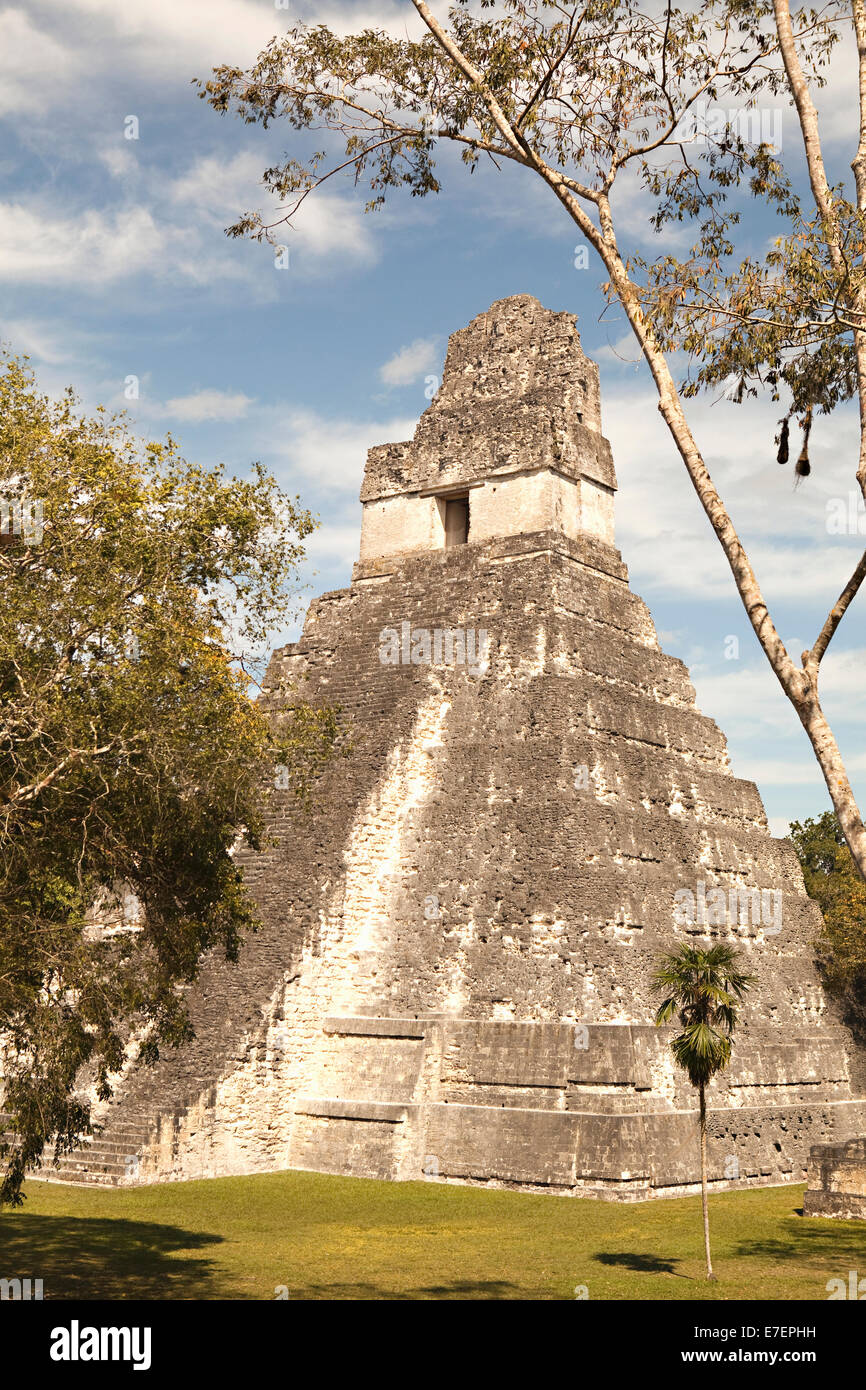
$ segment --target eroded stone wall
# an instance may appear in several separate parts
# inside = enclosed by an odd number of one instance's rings
[[[804,1215],[866,1220],[866,1138],[858,1137],[839,1145],[817,1145],[811,1150],[808,1173],[808,1184],[804,1199]]]

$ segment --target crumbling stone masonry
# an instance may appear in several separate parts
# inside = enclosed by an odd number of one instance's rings
[[[132,1182],[295,1168],[393,1179],[450,1180],[627,1199],[690,1191],[698,1179],[695,1097],[671,1063],[667,1033],[655,1029],[651,975],[657,953],[684,940],[736,939],[758,979],[730,1069],[711,1090],[711,1178],[717,1187],[803,1180],[811,1146],[866,1132],[862,1060],[825,1000],[812,961],[819,911],[807,897],[791,843],[772,839],[756,787],[733,776],[722,733],[698,710],[686,667],[660,650],[652,620],[614,546],[614,461],[601,429],[598,370],[582,353],[574,319],[523,295],[501,301],[451,338],[442,385],[410,442],[371,449],[364,478],[361,553],[350,586],[312,603],[301,640],[272,654],[264,699],[278,719],[287,681],[312,700],[339,702],[353,735],[353,752],[327,769],[313,822],[297,817],[289,791],[272,793],[278,848],[243,861],[265,921],[234,968],[209,960],[190,998],[196,1041],[150,1070],[130,1065],[93,1146],[60,1172],[67,1179]]]
[[[808,1216],[816,1216],[866,1219],[866,1138],[856,1138],[840,1145],[815,1145],[810,1152],[807,1189],[804,1199],[804,1213]]]

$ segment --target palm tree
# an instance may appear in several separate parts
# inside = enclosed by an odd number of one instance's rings
[[[756,978],[737,969],[737,952],[734,947],[720,944],[707,949],[684,945],[674,952],[661,957],[653,978],[655,992],[667,994],[656,1013],[656,1026],[666,1024],[676,1015],[682,1030],[671,1042],[675,1063],[686,1071],[692,1085],[698,1088],[699,1105],[702,1201],[707,1278],[714,1279],[710,1247],[707,1182],[706,1090],[707,1083],[728,1065],[731,1056],[732,1038],[738,1015],[738,1003]]]

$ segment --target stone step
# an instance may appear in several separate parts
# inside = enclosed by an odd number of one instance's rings
[[[58,1170],[46,1171],[39,1172],[39,1180],[65,1185],[110,1187],[131,1186],[136,1184],[128,1181],[122,1183],[119,1177],[111,1175],[88,1173],[84,1175]]]
[[[139,1150],[146,1141],[146,1136],[122,1136],[118,1139],[94,1140],[83,1144],[71,1153],[77,1153],[81,1152],[92,1155],[110,1155],[125,1156]]]
[[[135,1163],[154,1130],[154,1125],[146,1121],[132,1120],[120,1120],[118,1110],[101,1117],[90,1136],[83,1136],[78,1147],[62,1155],[58,1166],[54,1165],[51,1150],[47,1153],[42,1167],[37,1172],[41,1180],[85,1186],[136,1186]]]

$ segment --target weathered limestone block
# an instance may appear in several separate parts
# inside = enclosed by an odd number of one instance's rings
[[[816,1216],[866,1219],[866,1138],[860,1137],[839,1145],[816,1145],[810,1150],[807,1189],[804,1199],[804,1213],[808,1216]]]

